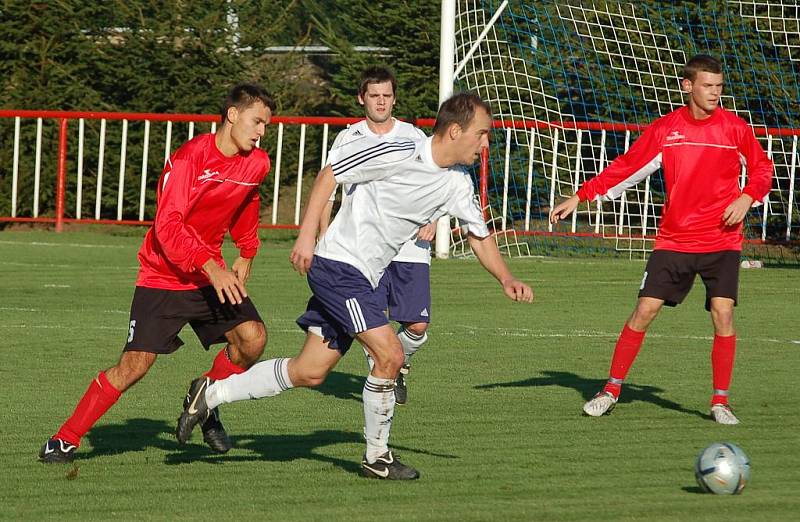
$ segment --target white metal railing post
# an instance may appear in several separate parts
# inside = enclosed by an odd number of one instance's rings
[[[122,129],[120,153],[119,182],[117,205],[117,220],[122,221],[122,213],[125,169],[126,157],[127,141],[128,119],[122,119]]]
[[[38,217],[39,211],[39,192],[40,184],[42,144],[42,117],[37,118],[36,138],[35,169],[34,174],[33,215],[34,218]]]
[[[439,106],[452,95],[453,89],[455,62],[455,32],[456,0],[442,0],[441,7],[439,69]],[[435,257],[440,258],[449,258],[450,238],[450,216],[444,215],[438,220],[435,241]]]
[[[306,130],[306,124],[301,124],[300,133],[300,146],[298,156],[297,185],[296,194],[295,209],[294,224],[299,226],[300,220],[300,214],[301,210],[303,173],[304,161],[304,154]]]
[[[329,126],[326,122],[323,126],[322,147],[321,152],[322,150],[322,154],[320,169],[321,170],[324,168],[327,162],[327,144],[328,138]]]
[[[165,167],[171,155],[171,145],[172,125],[172,121],[167,121],[165,136],[164,162]]]
[[[576,155],[573,174],[573,184],[574,192],[577,192],[580,185],[580,177],[582,170],[582,151],[583,131],[578,128],[576,139]],[[571,230],[575,232],[577,225],[577,212],[572,212],[572,223]]]
[[[104,154],[106,129],[107,119],[101,119],[100,128],[97,175],[96,188],[95,215],[96,220],[100,219],[102,192],[102,186],[104,166]]]
[[[766,241],[768,215],[770,207],[770,195],[769,191],[763,200],[763,206],[761,230],[761,240]],[[773,144],[772,135],[767,134],[767,155],[770,160],[774,159],[773,158]]]
[[[530,227],[530,213],[532,193],[533,175],[534,147],[536,132],[536,128],[532,126],[530,133],[528,163],[526,185],[526,199],[525,226],[525,231],[529,231]]]
[[[149,144],[150,122],[151,121],[147,120],[145,122],[143,142],[143,152],[141,170],[140,192],[139,209],[139,221],[144,221],[145,205],[147,181],[147,167],[149,151]]]
[[[85,122],[84,118],[80,118],[78,127],[78,157],[77,164],[76,197],[76,202],[75,215],[76,219],[81,219],[82,211],[82,195],[83,173],[84,140],[85,134]]]
[[[551,166],[551,181],[549,199],[549,204],[551,212],[555,205],[555,190],[557,174],[557,156],[559,137],[559,129],[555,128],[553,139],[552,157]],[[548,219],[548,232],[553,232],[553,223]]]
[[[281,169],[282,151],[284,125],[281,121],[278,126],[276,161],[274,177],[273,199],[272,218],[272,225],[277,225],[277,217],[279,198],[279,186]]]
[[[789,241],[791,237],[791,229],[794,200],[794,189],[795,177],[798,155],[798,136],[794,134],[792,142],[792,156],[789,177],[789,191],[787,205],[787,215],[786,219],[787,223],[785,236],[787,241]]]
[[[12,202],[11,217],[16,217],[17,205],[18,175],[19,169],[19,153],[20,131],[20,127],[21,117],[15,117],[14,132],[14,147],[12,169]]]
[[[511,136],[512,129],[509,126],[506,130],[506,135],[504,157],[504,180],[503,189],[502,212],[502,231],[506,231],[507,227],[508,199],[508,192],[510,172],[510,158]]]

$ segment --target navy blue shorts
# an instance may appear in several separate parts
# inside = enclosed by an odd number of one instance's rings
[[[430,271],[430,266],[426,263],[398,262],[391,262],[380,282],[378,290],[385,293],[388,304],[389,318],[394,321],[405,323],[429,323],[431,310]]]
[[[329,342],[329,347],[337,350],[344,355],[350,347],[355,335],[361,332],[388,324],[388,320],[385,314],[387,304],[385,292],[373,289],[370,283],[360,271],[349,264],[320,257],[314,256],[307,280],[313,294],[307,305],[306,312],[297,319],[297,324],[306,332],[315,334]]]

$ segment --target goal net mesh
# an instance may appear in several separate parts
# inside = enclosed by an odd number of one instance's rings
[[[629,190],[617,201],[583,203],[572,219],[553,227],[546,221],[550,209],[628,148],[649,122],[685,104],[680,85],[681,68],[692,55],[703,53],[720,58],[725,69],[725,90],[720,104],[750,123],[776,166],[773,188],[764,205],[756,206],[747,216],[745,255],[797,262],[800,227],[796,178],[800,116],[800,4],[795,0],[694,2],[645,0],[635,2],[570,0],[546,1],[459,0],[455,26],[456,90],[477,91],[492,107],[495,119],[505,123],[493,132],[490,154],[489,202],[501,230],[512,229],[528,238],[532,254],[584,255],[599,252],[641,258],[652,246],[664,200],[663,176],[660,171]]]

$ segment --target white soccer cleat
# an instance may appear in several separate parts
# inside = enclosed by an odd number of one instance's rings
[[[599,417],[612,411],[616,404],[618,399],[611,393],[606,391],[602,391],[598,393],[590,400],[584,404],[583,408],[584,414],[594,417]]]
[[[727,425],[734,425],[739,424],[739,420],[733,412],[730,406],[726,404],[714,404],[711,408],[711,415],[716,423]]]

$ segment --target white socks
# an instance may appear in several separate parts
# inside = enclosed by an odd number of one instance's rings
[[[388,451],[388,442],[395,405],[394,380],[376,377],[371,374],[367,377],[363,391],[363,399],[365,422],[364,433],[367,445],[366,456],[367,462],[371,463]]]
[[[405,356],[405,364],[408,365],[411,357],[427,340],[427,332],[425,332],[421,335],[418,335],[408,330],[401,326],[397,334],[399,340],[403,348]]]
[[[225,379],[214,382],[206,389],[205,396],[209,410],[215,408],[221,404],[229,403],[249,399],[257,399],[274,396],[293,387],[288,375],[288,358],[280,358],[259,362],[243,373],[232,375]]]

